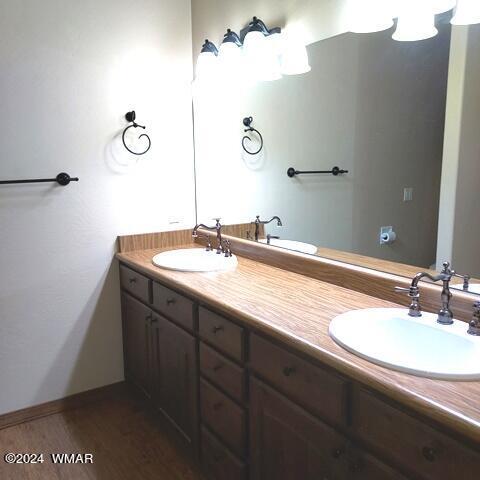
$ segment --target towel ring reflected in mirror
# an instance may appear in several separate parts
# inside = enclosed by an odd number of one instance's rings
[[[260,146],[257,150],[253,152],[248,150],[245,143],[247,140],[252,143],[252,139],[246,134],[242,139],[242,146],[245,152],[250,155],[256,155],[262,151],[264,143],[263,138],[260,132],[251,126],[253,120],[252,116],[243,118],[243,123],[245,127],[248,127],[244,131],[245,133],[249,132],[253,132],[257,134],[260,140]]]

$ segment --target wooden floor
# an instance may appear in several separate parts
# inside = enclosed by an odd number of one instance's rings
[[[161,424],[152,413],[146,410],[142,402],[126,392],[110,400],[106,400],[78,409],[56,414],[19,425],[0,430],[0,480],[7,480],[138,480],[204,480],[190,460],[186,458],[165,433]],[[50,453],[93,453],[93,464],[60,465],[51,463]],[[8,465],[4,460],[5,454],[10,452],[17,453],[44,453],[44,464],[28,465]]]

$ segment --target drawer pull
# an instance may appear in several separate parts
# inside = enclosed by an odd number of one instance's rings
[[[342,448],[337,448],[332,451],[332,456],[334,459],[338,459],[343,455],[345,454],[345,450]]]
[[[296,370],[295,367],[285,367],[283,370],[283,372],[284,376],[288,377],[295,373]]]
[[[217,411],[221,409],[223,405],[223,403],[221,402],[219,402],[213,405],[214,412],[215,411]]]
[[[130,278],[129,279],[129,283],[131,284],[135,284],[137,281],[138,280],[134,277]]]
[[[212,331],[215,335],[218,332],[220,332],[224,330],[224,327],[222,326],[214,326],[212,329]]]
[[[218,364],[213,367],[213,371],[216,372],[217,372],[223,368],[225,366],[221,363]]]
[[[434,462],[436,459],[436,453],[435,449],[426,446],[422,448],[422,453],[425,459],[430,462]]]
[[[166,300],[166,304],[168,305],[172,305],[175,304],[175,299],[173,298],[169,298]]]

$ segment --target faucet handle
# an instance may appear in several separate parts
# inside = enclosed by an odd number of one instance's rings
[[[224,242],[225,247],[224,248],[224,254],[227,258],[232,256],[231,246],[231,242],[228,239],[224,240]]]
[[[401,287],[396,286],[394,290],[397,292],[401,292],[408,293],[409,298],[411,298],[411,303],[409,307],[409,316],[414,317],[418,317],[422,316],[422,312],[420,304],[420,291],[418,286],[410,286],[409,288]]]
[[[479,303],[478,301],[474,303],[473,308],[473,317],[469,324],[468,334],[476,336],[480,336],[480,301]]]

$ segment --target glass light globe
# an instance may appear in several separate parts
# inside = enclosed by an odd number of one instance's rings
[[[248,71],[247,75],[254,81],[272,81],[280,79],[281,75],[278,56],[275,52],[274,45],[263,33],[254,31],[247,34],[244,41],[244,53],[245,67]]]
[[[392,0],[365,0],[361,1],[355,0],[350,0],[349,13],[349,31],[356,33],[371,33],[386,30],[392,27],[394,15]]]
[[[281,72],[286,75],[296,75],[306,73],[310,71],[311,67],[309,63],[308,53],[305,45],[301,42],[297,40],[290,40],[285,42],[283,51],[281,57]]]
[[[452,10],[455,6],[457,2],[457,0],[429,0],[431,3],[434,14],[439,14]]]
[[[396,30],[392,37],[394,40],[401,41],[417,41],[427,39],[433,37],[439,33],[435,25],[435,18],[434,13],[425,12],[421,11],[417,12],[414,11],[407,14],[403,14],[399,16]]]
[[[451,21],[452,25],[467,25],[476,24],[480,23],[480,0],[458,0],[457,5],[454,16]]]

